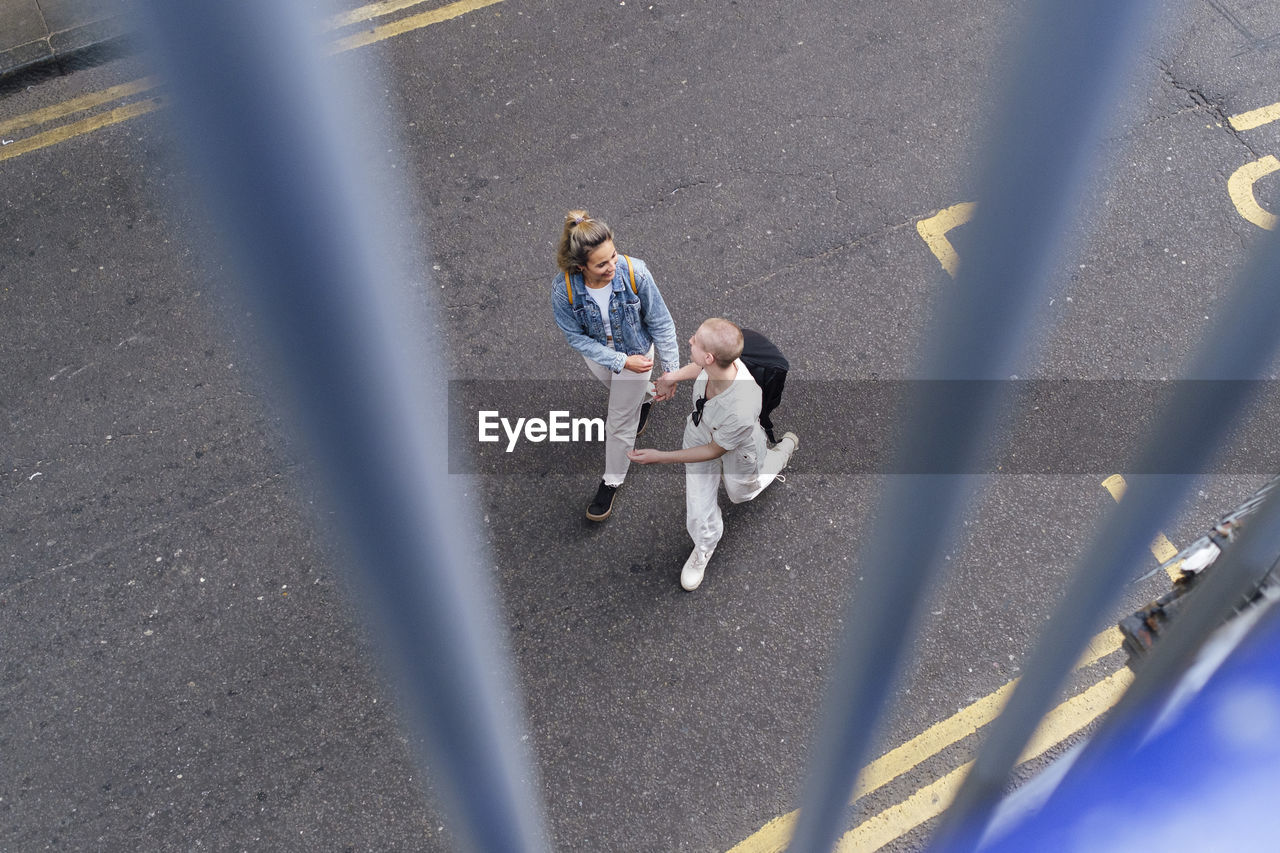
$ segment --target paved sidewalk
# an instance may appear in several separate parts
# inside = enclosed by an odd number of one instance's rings
[[[122,37],[128,32],[126,16],[130,0],[0,0],[0,78],[46,64],[59,62],[85,50]]]

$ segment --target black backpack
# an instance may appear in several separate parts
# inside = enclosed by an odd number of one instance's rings
[[[742,327],[743,343],[742,360],[755,380],[762,390],[762,406],[759,420],[771,444],[776,442],[770,414],[780,402],[789,368],[788,361],[771,341],[758,332]]]

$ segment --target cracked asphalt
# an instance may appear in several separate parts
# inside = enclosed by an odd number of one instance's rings
[[[229,275],[162,110],[0,162],[0,410],[0,850],[449,850],[449,833],[397,721],[306,455],[289,435],[273,376],[229,292]],[[550,317],[555,241],[564,210],[583,206],[611,222],[622,250],[650,264],[685,341],[703,317],[722,314],[770,335],[790,359],[797,384],[776,414],[779,428],[810,417],[799,380],[898,379],[910,375],[935,292],[951,285],[914,223],[970,197],[974,164],[1020,6],[1012,3],[584,3],[577,0],[508,0],[335,58],[347,75],[376,75],[388,114],[394,175],[386,185],[414,211],[397,238],[425,245],[430,265],[414,288],[420,330],[442,342],[455,379],[558,382],[576,413],[604,403]],[[595,486],[590,466],[541,465],[513,474],[489,458],[456,487],[474,509],[498,590],[553,841],[558,850],[726,851],[793,807],[846,598],[859,590],[858,545],[881,479],[832,469],[804,434],[789,480],[726,512],[726,535],[698,592],[682,593],[676,579],[687,549],[678,471],[633,470],[610,522],[592,526],[581,517]],[[1260,232],[1235,209],[1225,182],[1242,165],[1280,151],[1280,122],[1237,132],[1226,118],[1280,101],[1272,3],[1168,3],[1123,99],[1110,111],[1105,163],[1040,314],[1023,378],[1157,380],[1178,375]],[[975,495],[880,739],[887,750],[1013,678],[1109,501],[1102,472],[991,476]],[[146,57],[132,56],[0,94],[0,122],[148,74]],[[1264,481],[1266,471],[1206,478],[1165,532],[1179,546]],[[969,758],[968,741],[866,797],[857,814],[876,814]],[[644,443],[678,446],[686,392],[657,411]],[[1118,618],[1168,589],[1159,576],[1131,587],[1110,616]],[[1280,211],[1280,183],[1271,175],[1253,187],[1259,205]],[[926,836],[917,828],[889,846],[917,851]],[[950,236],[963,258],[963,226]]]

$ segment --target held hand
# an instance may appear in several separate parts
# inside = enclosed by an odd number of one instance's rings
[[[671,378],[671,371],[667,373],[655,380],[655,401],[663,401],[668,400],[674,397],[678,384],[677,380]]]
[[[630,371],[638,373],[643,373],[649,371],[653,365],[652,359],[642,355],[631,355],[627,357],[624,368]]]
[[[661,451],[651,448],[644,448],[640,449],[631,449],[627,454],[630,460],[640,464],[649,464],[661,461],[660,457]]]

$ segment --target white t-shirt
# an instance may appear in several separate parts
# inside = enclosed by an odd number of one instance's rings
[[[611,282],[599,288],[586,287],[587,294],[596,302],[599,307],[608,346],[613,346],[613,339],[609,311],[609,303],[613,288]]]

